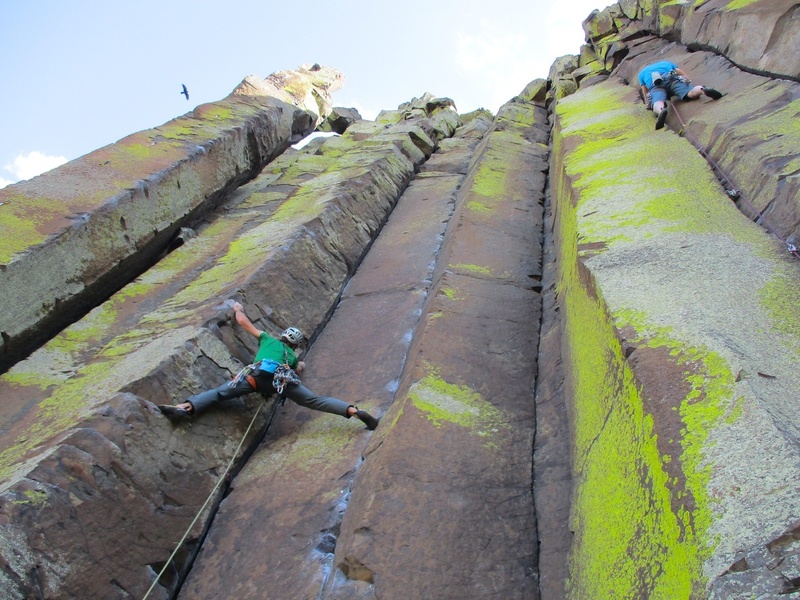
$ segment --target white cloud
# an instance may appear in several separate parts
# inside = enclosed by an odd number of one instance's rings
[[[5,178],[0,178],[0,189],[1,189],[13,183],[15,183],[14,181],[3,179]]]
[[[9,172],[19,180],[29,179],[35,176],[50,170],[67,162],[67,158],[62,156],[49,156],[37,151],[33,151],[25,155],[18,155],[11,163],[4,166],[4,169]]]

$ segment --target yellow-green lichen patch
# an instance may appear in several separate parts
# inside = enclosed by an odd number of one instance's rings
[[[426,414],[428,419],[438,428],[448,422],[470,430],[477,435],[488,437],[487,443],[491,444],[491,436],[497,433],[508,429],[507,420],[503,413],[488,402],[478,393],[466,386],[460,386],[448,383],[434,373],[429,375],[413,384],[408,392],[408,396],[416,408]]]
[[[762,204],[770,202],[778,193],[785,177],[791,177],[800,171],[800,155],[795,151],[800,144],[800,100],[795,100],[781,108],[765,114],[762,109],[756,109],[751,117],[740,122],[725,137],[725,143],[741,149],[737,155],[737,160],[729,169],[731,175],[735,180],[737,176],[744,180],[743,187],[750,188],[750,196],[757,196],[757,203]],[[764,171],[766,166],[772,177],[759,177],[752,181],[753,175]],[[760,94],[760,90],[753,92]]]
[[[476,201],[469,201],[466,206],[467,210],[473,212],[485,215],[493,213],[493,209],[480,202]]]
[[[115,313],[111,305],[107,303],[95,308],[82,319],[57,335],[48,345],[52,350],[68,354],[85,349],[88,345],[101,339],[115,319]]]
[[[531,127],[536,123],[537,113],[529,105],[517,103],[510,103],[503,106],[499,112],[498,117],[498,121],[507,121],[518,127]],[[517,144],[519,141],[518,133],[512,132],[495,131],[492,135],[507,133],[509,139],[513,139]]]
[[[761,1],[762,0],[731,0],[724,8],[725,11],[733,11],[741,9]]]
[[[623,93],[618,86],[604,85],[597,85],[581,90],[581,94],[574,94],[560,101],[556,107],[561,129],[561,134],[565,136],[573,135],[579,129],[585,138],[597,138],[597,142],[612,142],[616,140],[602,140],[600,135],[609,130],[613,130],[623,133],[632,128],[638,130],[643,126],[635,117],[637,110],[631,102],[626,102],[623,98]],[[637,109],[641,111],[641,106]]]
[[[285,225],[272,220],[268,220],[230,242],[212,266],[202,271],[178,292],[168,299],[158,308],[142,319],[141,324],[160,324],[165,327],[179,325],[185,317],[189,317],[210,297],[218,296],[249,276],[262,266],[263,257],[275,248],[284,243]],[[188,244],[180,249],[189,252]],[[202,243],[192,239],[191,243]],[[220,226],[225,227],[224,220]]]
[[[562,302],[568,352],[566,364],[574,418],[574,491],[571,517],[574,534],[567,595],[574,598],[690,598],[704,590],[703,563],[711,556],[718,541],[711,538],[712,504],[707,492],[710,475],[707,457],[709,434],[736,413],[733,395],[735,378],[727,361],[717,352],[690,343],[646,313],[609,306],[591,269],[578,260],[578,244],[588,242],[614,244],[623,241],[631,243],[665,232],[714,233],[715,225],[727,228],[727,206],[703,162],[678,135],[658,141],[670,148],[668,165],[649,150],[654,135],[652,118],[630,101],[630,90],[601,83],[559,102],[554,137],[554,197],[558,207],[556,228],[559,247],[558,294]],[[640,348],[651,350],[654,357],[666,357],[672,371],[678,371],[681,394],[674,399],[674,420],[666,429],[663,415],[650,412],[646,394],[622,351],[618,333],[622,327],[633,331]],[[675,433],[666,440],[658,438],[661,430]]]
[[[204,129],[201,122],[197,120],[183,119],[176,119],[154,129],[157,137],[170,140],[190,141],[185,138],[190,138],[197,139],[202,136],[204,139],[208,139],[207,133]]]
[[[326,200],[330,200],[330,196],[308,186],[302,186],[276,210],[272,218],[274,221],[284,223],[284,226],[294,223],[298,223],[312,219],[318,215]]]
[[[403,119],[403,113],[399,111],[393,110],[381,110],[378,114],[375,119],[375,123],[381,125],[392,125],[399,122]],[[380,133],[380,129],[374,133]]]
[[[61,385],[78,371],[78,367],[88,353],[95,353],[98,348],[106,344],[117,326],[118,312],[119,305],[129,298],[133,298],[150,290],[154,286],[138,283],[128,285],[105,303],[94,309],[80,320],[62,331],[26,360],[19,363],[0,377],[0,386],[7,384],[25,386],[34,386],[43,390],[54,385]],[[152,275],[148,273],[145,277]]]
[[[505,192],[508,185],[508,177],[509,171],[505,166],[498,164],[494,164],[494,161],[484,161],[479,167],[476,173],[471,187],[471,191],[485,198],[495,202],[505,197]]]
[[[786,338],[785,344],[794,351],[795,355],[800,359],[800,314],[797,309],[797,303],[798,293],[796,276],[793,269],[786,267],[776,273],[764,287],[759,291],[760,300],[770,318],[772,328]]]
[[[323,173],[338,164],[335,159],[326,155],[308,154],[296,157],[289,163],[284,165],[284,169],[276,183],[287,185],[297,185],[314,181],[311,176],[319,177]]]
[[[564,138],[574,137],[580,140],[579,145],[564,158],[564,169],[569,176],[579,204],[580,242],[610,244],[653,235],[655,231],[674,231],[715,234],[726,230],[735,237],[751,239],[753,230],[730,226],[741,216],[726,204],[721,188],[705,162],[694,152],[688,152],[688,143],[681,138],[665,132],[654,132],[652,119],[623,97],[624,91],[612,87],[594,86],[559,103],[557,110],[564,127],[561,133]],[[658,146],[671,158],[665,162],[663,153],[652,153],[655,135],[660,135]],[[605,112],[597,110],[599,104]]]
[[[115,159],[113,165],[119,169],[120,165],[119,159],[124,157],[123,164],[131,160],[135,163],[155,161],[159,164],[163,164],[176,162],[185,157],[185,148],[181,143],[173,140],[158,141],[145,139],[138,139],[131,136],[119,141],[112,148]]]
[[[472,274],[489,276],[493,273],[486,267],[478,265],[470,264],[466,264],[460,263],[452,266],[452,268],[457,271],[464,273],[470,273]]]
[[[45,490],[35,489],[28,489],[21,493],[22,498],[12,500],[12,504],[21,505],[29,505],[39,509],[43,508],[48,503],[49,496]]]
[[[439,292],[443,295],[449,300],[454,301],[458,300],[458,290],[455,288],[446,286],[441,288],[440,288]]]
[[[741,127],[745,129],[763,129],[768,133],[767,127],[761,127],[760,118],[765,117],[770,118],[770,113],[764,113],[764,106],[779,106],[784,103],[787,92],[786,84],[778,80],[768,80],[764,82],[756,80],[748,87],[742,90],[735,102],[715,102],[708,109],[713,111],[715,122],[732,124],[736,122],[736,127],[726,127],[725,133],[720,137],[713,127],[704,127],[699,130],[692,128],[688,131],[695,143],[704,148],[709,148],[715,139],[719,138],[727,144],[733,138],[737,138]],[[778,126],[778,133],[790,127],[792,123],[780,123],[770,122],[770,127]],[[737,160],[745,157],[740,153],[736,153]],[[723,167],[727,157],[721,157]],[[738,146],[741,142],[733,142]]]
[[[267,452],[261,453],[257,459],[248,463],[245,481],[258,479],[268,475],[287,473],[314,473],[318,474],[331,464],[331,456],[341,456],[346,454],[361,433],[361,428],[355,427],[352,421],[327,415],[317,417],[307,422],[298,433],[270,444]]]
[[[288,195],[286,191],[271,190],[268,188],[263,191],[250,194],[247,199],[238,205],[237,206],[238,209],[258,208],[261,209],[274,203],[284,201]]]
[[[249,113],[256,112],[252,109],[242,104],[236,104],[237,111],[235,113],[231,106],[226,105],[219,103],[212,103],[198,106],[194,112],[199,118],[207,120],[212,120],[230,122],[236,121],[240,118],[244,117]]]
[[[718,353],[703,347],[692,347],[677,338],[669,328],[648,323],[646,315],[632,311],[621,311],[617,316],[617,328],[629,327],[640,334],[631,339],[639,346],[667,349],[677,365],[684,368],[683,377],[688,388],[688,392],[678,408],[684,426],[681,432],[681,450],[680,457],[686,482],[686,489],[693,495],[696,506],[690,518],[694,521],[696,533],[706,532],[711,519],[711,507],[706,490],[709,482],[710,467],[704,465],[703,453],[709,432],[720,423],[727,413],[731,412],[736,403],[734,396],[735,375],[731,370],[729,363]]]
[[[570,596],[575,598],[614,599],[641,595],[652,598],[688,598],[702,579],[702,562],[710,550],[703,534],[707,519],[702,517],[705,506],[689,516],[683,509],[673,512],[675,482],[671,482],[655,436],[653,418],[644,411],[641,394],[633,374],[625,361],[613,326],[596,291],[583,289],[576,269],[560,285],[567,295],[566,322],[571,353],[569,361],[574,400],[575,452],[575,491],[572,510],[575,535],[570,561]],[[687,429],[698,427],[689,414]],[[696,467],[683,457],[685,470]],[[697,480],[697,474],[686,472],[686,479]]]
[[[743,416],[744,412],[744,408],[745,398],[742,396],[738,396],[735,401],[726,414],[724,420],[727,425],[733,425]]]
[[[664,12],[659,12],[659,30],[663,32],[669,30],[674,26],[676,22],[676,18],[672,15],[668,14]]]
[[[41,231],[43,227],[51,228],[55,220],[61,220],[61,226],[66,227],[69,223],[64,214],[65,205],[61,201],[49,198],[31,197],[19,195],[3,196],[4,205],[0,206],[0,264],[8,264],[15,255],[31,247],[44,242],[49,238],[48,234]]]

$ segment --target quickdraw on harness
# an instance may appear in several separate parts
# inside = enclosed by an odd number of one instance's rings
[[[260,368],[261,361],[248,365],[241,369],[237,374],[228,384],[229,387],[234,387],[239,384],[242,380],[246,380],[253,388],[255,390],[257,390],[257,385],[256,380],[252,373]]]
[[[688,78],[682,75],[679,75],[674,69],[668,73],[667,78],[668,81],[674,81],[681,82],[687,84],[691,84]]]
[[[278,393],[278,394],[282,395],[286,385],[289,384],[299,384],[302,382],[288,363],[288,354],[286,349],[284,346],[284,362],[277,367],[274,373],[273,380],[273,385]]]

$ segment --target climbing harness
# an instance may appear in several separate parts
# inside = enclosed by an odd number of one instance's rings
[[[257,391],[257,383],[255,378],[252,373],[260,369],[261,361],[246,366],[238,372],[236,376],[228,383],[228,387],[234,387],[244,379],[251,385],[253,389]]]
[[[168,567],[183,544],[197,521],[223,481],[228,481],[228,476],[235,460],[253,426],[265,403],[263,400],[254,414],[249,425],[231,458],[225,470],[214,486],[209,495],[199,510],[182,537],[142,599],[147,600],[150,594],[158,583]]]
[[[672,108],[676,115],[681,125],[681,130],[677,133],[686,137],[689,142],[694,146],[703,157],[715,170],[724,182],[724,186],[725,192],[732,201],[742,200],[757,216],[751,220],[762,225],[766,228],[786,246],[788,252],[794,255],[795,257],[800,258],[800,249],[793,244],[788,242],[780,234],[764,217],[763,213],[765,209],[760,211],[736,188],[730,178],[725,172],[711,157],[688,133],[686,125],[674,103],[672,103]]]

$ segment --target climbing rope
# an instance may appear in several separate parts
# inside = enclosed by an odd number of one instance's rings
[[[202,513],[215,494],[221,483],[227,479],[228,474],[256,419],[266,402],[262,401],[253,416],[250,423],[230,461],[225,471],[219,479],[180,540],[159,573],[142,599],[146,600],[161,578],[179,550]]]
[[[725,193],[734,201],[741,200],[757,215],[753,220],[764,225],[767,229],[785,245],[789,253],[793,254],[795,257],[800,258],[800,250],[796,245],[789,243],[775,228],[774,229],[763,215],[763,210],[759,211],[740,191],[734,187],[734,183],[727,174],[713,159],[700,144],[689,135],[686,124],[679,112],[675,103],[673,102],[672,107],[681,125],[681,130],[678,134],[685,136],[688,140],[717,172],[720,178],[724,180],[725,184]]]

